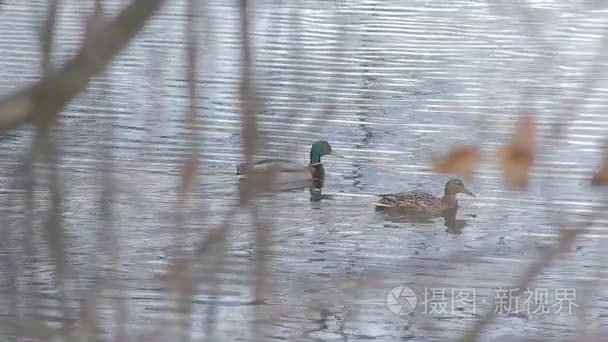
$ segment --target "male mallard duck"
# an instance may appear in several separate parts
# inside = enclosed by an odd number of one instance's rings
[[[475,195],[465,187],[461,180],[457,179],[451,179],[445,184],[444,197],[437,197],[427,192],[417,191],[406,192],[387,194],[380,194],[380,200],[374,204],[378,210],[386,208],[399,209],[429,214],[441,214],[446,210],[458,207],[456,196],[460,192],[475,197]]]
[[[252,168],[254,172],[263,172],[270,169],[274,169],[277,173],[277,183],[288,182],[290,183],[306,181],[313,181],[314,188],[321,188],[323,184],[324,174],[324,168],[320,157],[327,155],[331,155],[337,157],[343,157],[333,150],[327,141],[316,141],[311,145],[310,154],[310,159],[309,164],[305,166],[289,160],[279,159],[268,159],[260,160],[254,163]],[[247,165],[243,163],[237,166],[236,174],[241,178],[247,178]]]

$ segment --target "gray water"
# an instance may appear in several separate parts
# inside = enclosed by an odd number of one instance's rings
[[[192,301],[191,332],[193,340],[203,340],[210,301],[216,301],[214,341],[252,340],[256,318],[270,340],[362,341],[451,340],[464,333],[492,304],[498,288],[510,286],[539,255],[539,249],[555,241],[557,222],[581,220],[601,199],[601,191],[590,186],[590,175],[600,162],[599,148],[608,130],[606,77],[599,71],[590,75],[607,28],[606,10],[596,3],[568,4],[555,1],[533,1],[526,12],[515,6],[473,1],[257,1],[252,4],[252,33],[256,88],[264,105],[256,115],[264,140],[258,157],[276,156],[306,163],[311,142],[325,139],[346,158],[324,157],[326,200],[311,202],[307,191],[293,191],[259,199],[262,218],[270,219],[268,295],[263,303],[254,304],[254,230],[246,210],[232,218],[217,296],[211,296],[208,275],[218,268],[214,259],[202,259],[194,276],[203,280]],[[55,281],[55,267],[41,227],[43,209],[48,197],[44,173],[39,174],[34,215],[33,258],[25,253],[24,193],[18,185],[14,171],[33,136],[29,129],[19,129],[2,141],[0,179],[5,208],[2,256],[16,267],[12,274],[3,266],[3,335],[16,317],[27,326],[35,317],[51,328],[67,318],[78,321],[83,301],[92,297],[98,277],[116,277],[122,281],[122,291],[102,291],[95,311],[103,336],[110,336],[116,326],[114,300],[121,297],[128,310],[123,322],[132,337],[151,332],[159,338],[176,330],[176,303],[163,289],[162,277],[174,255],[176,196],[179,169],[190,148],[185,120],[188,103],[184,58],[184,1],[173,1],[156,16],[102,76],[64,110],[56,134],[61,151],[61,177],[65,193],[64,223],[70,276],[67,285],[67,315],[61,308],[61,293]],[[242,162],[239,92],[240,48],[238,8],[225,0],[208,1],[200,25],[199,112],[203,127],[200,145],[203,156],[193,196],[184,209],[188,225],[178,234],[194,249],[238,203],[238,182],[234,175],[235,165]],[[419,189],[440,194],[448,177],[430,171],[430,157],[458,143],[479,143],[487,157],[468,186],[478,197],[461,196],[456,227],[449,228],[441,218],[427,223],[391,221],[373,210],[374,194]],[[549,290],[548,306],[556,304],[555,289],[575,289],[579,305],[587,288],[592,290],[585,328],[599,341],[606,322],[604,217],[576,242],[576,248],[540,273],[532,288]],[[39,72],[35,32],[45,8],[9,0],[0,7],[0,87],[4,94],[37,80]],[[508,191],[491,156],[496,147],[508,140],[523,104],[534,113],[540,137],[539,153],[527,191]],[[485,341],[508,335],[518,340],[575,338],[582,320],[565,309],[559,312],[502,314],[484,335]],[[82,39],[82,16],[91,6],[75,0],[62,2],[57,34],[56,63],[70,57]],[[117,195],[112,204],[113,220],[104,220],[99,208],[104,146],[111,146]],[[418,310],[412,315],[400,316],[390,311],[386,300],[392,287],[408,285],[418,294]],[[448,303],[445,313],[421,313],[424,288],[445,289]],[[475,290],[475,302],[458,309],[449,305],[452,289]],[[562,137],[552,137],[550,128],[560,119],[570,120]],[[18,293],[8,286],[13,276]]]

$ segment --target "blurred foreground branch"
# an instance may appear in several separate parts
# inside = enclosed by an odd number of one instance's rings
[[[47,14],[44,24],[40,29],[40,38],[42,58],[41,59],[41,66],[43,74],[45,74],[50,71],[51,65],[52,44],[53,40],[53,33],[55,28],[58,6],[58,0],[49,0]]]
[[[563,228],[559,230],[559,238],[557,242],[551,246],[547,247],[542,253],[539,259],[530,265],[525,271],[518,282],[512,287],[513,291],[513,296],[519,296],[536,278],[540,274],[553,262],[560,256],[569,252],[572,248],[576,240],[579,236],[588,232],[593,221],[581,222],[577,227],[569,228]],[[472,342],[477,341],[483,329],[493,322],[497,315],[496,310],[490,309],[482,316],[464,336],[458,340],[462,342]]]
[[[40,82],[0,100],[0,130],[10,130],[35,119],[39,119],[45,122],[52,122],[62,108],[66,104],[86,87],[91,78],[103,71],[109,63],[143,27],[147,21],[163,4],[165,0],[135,0],[113,19],[101,25],[98,30],[94,30],[87,35],[77,55],[66,63],[61,69],[50,71]]]

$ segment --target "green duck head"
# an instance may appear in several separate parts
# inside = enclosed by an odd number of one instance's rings
[[[310,164],[314,164],[321,163],[321,157],[327,155],[331,155],[337,157],[343,157],[335,151],[333,151],[330,145],[327,141],[320,140],[313,143],[311,147],[310,154]]]
[[[457,179],[451,179],[446,183],[445,188],[445,195],[448,196],[454,196],[459,193],[463,193],[468,195],[471,196],[476,197],[473,193],[466,188],[461,180]]]

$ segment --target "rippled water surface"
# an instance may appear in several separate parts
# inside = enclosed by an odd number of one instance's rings
[[[476,1],[253,1],[251,12],[255,88],[263,102],[257,113],[258,127],[263,136],[259,157],[282,157],[306,164],[311,142],[326,139],[344,158],[323,157],[326,173],[323,201],[311,202],[308,191],[291,191],[260,199],[260,218],[269,225],[266,300],[254,304],[255,233],[249,211],[241,210],[232,218],[224,261],[201,259],[194,276],[201,281],[192,300],[190,329],[197,340],[206,334],[208,316],[216,317],[215,339],[253,341],[256,318],[270,340],[364,341],[451,340],[464,332],[491,306],[498,288],[511,285],[539,254],[539,249],[555,240],[556,221],[587,215],[601,199],[601,192],[590,187],[589,177],[600,161],[599,147],[608,131],[606,78],[601,74],[607,16],[601,5],[532,0],[527,8]],[[107,74],[94,80],[88,90],[65,109],[57,133],[65,198],[63,219],[69,268],[65,310],[70,319],[79,320],[84,300],[93,297],[98,276],[121,278],[122,291],[103,290],[97,312],[101,332],[111,334],[116,322],[115,298],[124,299],[128,315],[119,319],[134,337],[176,321],[177,303],[163,289],[163,275],[181,237],[185,246],[196,247],[238,204],[238,180],[234,177],[235,165],[243,161],[239,94],[241,45],[238,8],[232,2],[217,0],[206,3],[199,26],[200,61],[198,110],[201,120],[201,166],[196,188],[185,208],[186,227],[176,232],[176,191],[180,166],[190,151],[186,119],[189,104],[184,69],[184,1],[171,1],[113,63]],[[0,177],[5,214],[3,306],[14,309],[19,318],[36,314],[51,327],[64,317],[52,256],[42,230],[48,183],[41,170],[35,192],[34,237],[28,245],[24,208],[25,198],[13,172],[34,135],[24,128],[2,140]],[[551,313],[503,313],[484,336],[488,340],[511,335],[518,339],[575,337],[577,324],[588,324],[594,329],[605,330],[604,255],[605,219],[576,243],[576,248],[541,273],[532,287],[549,290]],[[448,177],[430,172],[429,158],[457,143],[479,143],[488,156],[468,185],[477,197],[462,196],[455,223],[439,219],[422,223],[388,219],[373,210],[374,194],[419,189],[440,194]],[[0,88],[6,93],[35,81],[38,76],[37,26],[44,15],[44,6],[9,0],[0,6]],[[508,191],[490,153],[509,136],[522,107],[535,114],[540,136],[539,153],[527,191]],[[80,42],[84,15],[91,4],[74,0],[61,2],[56,55],[58,64],[73,54]],[[414,315],[396,316],[386,304],[390,289],[405,284],[418,293],[418,308]],[[555,290],[576,289],[579,303],[590,285],[593,308],[582,323],[574,311],[558,310]],[[106,154],[111,152],[116,190],[110,222],[101,215],[100,198]],[[434,298],[447,304],[444,312],[422,313],[425,287],[435,288]],[[458,289],[475,291],[474,301],[456,309],[450,303]],[[561,117],[570,121],[560,138],[552,136],[551,126]],[[107,13],[118,13],[118,1],[109,1]],[[16,266],[14,275],[6,270],[11,262]],[[216,271],[219,285],[215,294],[213,285]],[[208,311],[212,301],[217,305],[215,313]]]

